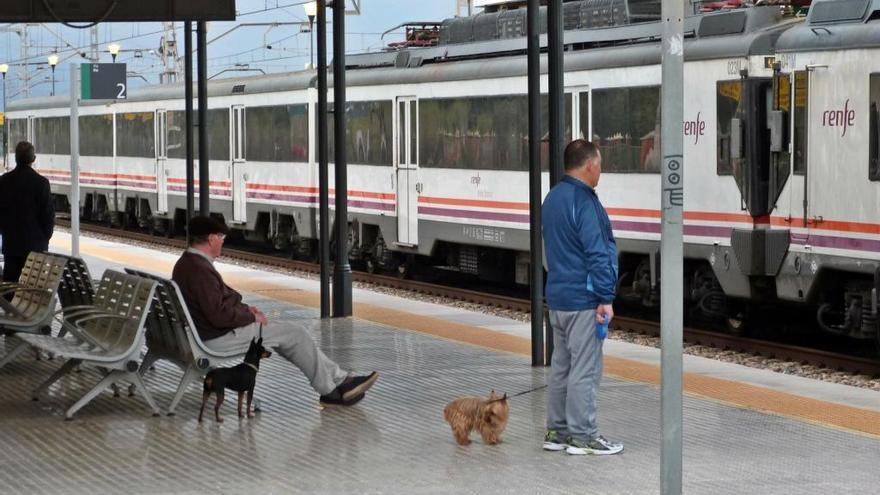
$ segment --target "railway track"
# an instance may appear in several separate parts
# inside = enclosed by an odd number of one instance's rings
[[[744,353],[823,367],[834,370],[880,377],[880,360],[837,353],[698,329],[684,328],[684,342]],[[530,312],[530,300],[493,294],[384,275],[353,271],[352,280],[384,287],[526,313]],[[319,264],[295,260],[269,254],[259,253],[228,247],[224,247],[224,256],[240,261],[315,274],[319,273]],[[95,224],[81,224],[81,231],[122,238],[159,246],[184,248],[186,243],[182,239],[160,237],[142,232],[121,230]],[[622,316],[615,316],[613,328],[654,336],[660,336],[660,323]],[[58,218],[58,225],[69,227],[69,220]]]

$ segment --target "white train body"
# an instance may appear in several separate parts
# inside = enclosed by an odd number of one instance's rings
[[[694,303],[708,313],[736,319],[755,301],[769,299],[824,305],[829,329],[864,338],[877,333],[876,311],[880,258],[880,170],[876,170],[880,87],[880,9],[880,0],[864,0],[859,17],[835,18],[833,1],[815,2],[807,20],[785,17],[778,7],[759,7],[687,18],[685,47],[684,168],[686,286]],[[348,177],[352,256],[372,268],[402,269],[416,257],[466,273],[528,284],[529,227],[525,40],[520,38],[407,49],[348,58]],[[604,170],[597,192],[610,214],[621,254],[621,293],[655,305],[658,296],[660,211],[659,139],[660,25],[656,22],[566,32],[566,124],[576,135],[596,140],[603,150]],[[306,256],[314,254],[317,227],[316,82],[314,71],[210,82],[209,106],[217,122],[210,123],[211,210],[245,235]],[[80,163],[84,215],[101,220],[135,222],[162,230],[179,230],[185,208],[185,162],[183,158],[183,87],[174,85],[131,91],[129,101],[82,103],[80,114],[109,120],[102,135],[110,144],[93,157],[83,148]],[[61,198],[69,195],[70,173],[67,153],[51,154],[38,132],[40,119],[68,116],[66,97],[16,101],[9,105],[12,135],[36,142],[39,169]],[[852,301],[858,299],[859,322],[836,321],[855,312]],[[545,171],[542,188],[547,191],[550,182]],[[802,89],[803,77],[808,77],[808,95]]]

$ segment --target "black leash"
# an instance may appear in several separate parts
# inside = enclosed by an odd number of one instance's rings
[[[487,401],[488,403],[502,401],[527,394],[543,389],[547,387],[547,384],[537,387],[524,391],[511,395],[504,394],[504,396],[498,399],[495,399],[491,401]]]

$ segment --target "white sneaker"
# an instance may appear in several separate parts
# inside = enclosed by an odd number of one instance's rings
[[[542,448],[547,451],[560,451],[565,450],[569,446],[559,432],[555,430],[548,430],[545,436]]]
[[[621,452],[625,449],[622,444],[609,441],[601,436],[599,436],[594,439],[587,442],[582,442],[575,439],[569,439],[568,446],[565,451],[571,455],[613,455]]]

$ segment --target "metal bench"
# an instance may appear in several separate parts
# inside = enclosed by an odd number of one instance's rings
[[[208,348],[200,338],[179,288],[174,281],[152,274],[127,268],[125,272],[155,281],[157,285],[147,321],[147,353],[142,364],[140,373],[142,374],[156,361],[162,359],[169,360],[185,371],[174,397],[168,409],[168,414],[173,415],[175,410],[190,384],[198,380],[213,368],[230,361],[243,358],[245,351],[238,352],[220,353]]]
[[[66,418],[70,419],[76,412],[104,390],[119,381],[125,381],[136,385],[155,415],[160,412],[144,384],[140,375],[141,349],[144,343],[147,317],[157,282],[140,277],[111,270],[106,270],[94,295],[94,306],[74,312],[74,318],[65,317],[63,321],[64,328],[72,335],[56,337],[45,335],[22,334],[18,337],[29,344],[68,360],[32,393],[35,400],[55,382],[80,364],[97,366],[106,376],[66,412]]]
[[[17,339],[22,333],[36,333],[49,334],[57,303],[57,296],[68,258],[54,254],[33,252],[28,255],[18,283],[5,283],[0,286],[0,330],[13,333],[7,339]],[[0,369],[28,348],[24,342],[20,342],[0,360]],[[7,302],[5,295],[12,294],[12,300]]]

